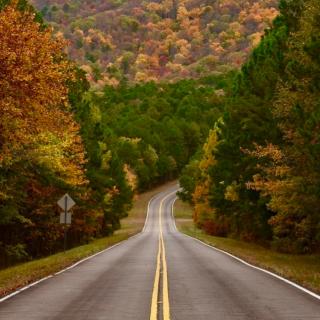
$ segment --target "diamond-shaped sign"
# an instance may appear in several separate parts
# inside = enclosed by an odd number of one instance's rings
[[[71,197],[67,194],[65,194],[57,203],[61,209],[65,211],[69,211],[75,204],[75,203]]]

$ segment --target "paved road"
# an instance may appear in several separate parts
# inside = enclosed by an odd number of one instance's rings
[[[173,187],[165,192],[158,194],[150,203],[148,219],[143,233],[67,271],[45,281],[5,301],[0,304],[0,319],[7,320],[67,320],[71,319],[106,320],[157,320],[161,319],[194,320],[210,319],[215,320],[303,320],[320,319],[320,301],[313,297],[267,274],[249,267],[230,257],[181,234],[176,231],[171,214],[171,209],[175,196]]]

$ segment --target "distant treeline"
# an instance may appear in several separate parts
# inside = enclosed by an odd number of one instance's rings
[[[280,5],[281,13],[242,69],[234,83],[232,92],[227,99],[225,113],[214,126],[202,151],[189,164],[184,170],[180,181],[184,189],[181,195],[195,206],[195,223],[212,235],[240,237],[249,241],[258,241],[272,244],[276,249],[286,252],[294,252],[305,253],[319,250],[320,240],[320,42],[320,2],[316,0],[281,0]]]
[[[217,88],[224,87],[224,81],[216,76],[198,81],[188,80],[183,80],[173,84],[161,84],[151,83],[132,85],[123,84],[116,88],[106,86],[102,93],[86,92],[81,103],[76,105],[76,113],[82,128],[81,131],[89,157],[88,175],[92,175],[92,180],[101,180],[99,176],[101,162],[108,168],[110,161],[118,161],[121,166],[125,166],[125,171],[133,189],[143,191],[161,182],[177,177],[177,175],[207,137],[210,128],[223,113],[223,97],[215,93]],[[108,170],[103,170],[107,174]]]
[[[89,1],[77,0],[30,0],[58,32],[62,33],[70,42],[67,53],[86,71],[91,83],[101,88],[104,84],[118,84],[123,78],[130,81],[173,80],[202,77],[217,71],[225,72],[234,68],[238,69],[247,58],[253,48],[258,44],[265,29],[271,25],[278,12],[277,8],[278,0],[155,0],[148,1],[140,0],[93,0]]]
[[[83,72],[68,60],[64,52],[66,44],[62,38],[53,36],[51,29],[46,26],[39,15],[24,0],[14,1],[0,0],[0,226],[0,267],[60,251],[63,246],[63,228],[59,223],[59,209],[56,203],[61,196],[68,192],[76,202],[73,212],[73,222],[68,232],[68,247],[88,242],[92,238],[108,235],[120,227],[120,219],[126,216],[131,206],[134,193],[146,190],[152,186],[176,177],[192,155],[203,143],[213,125],[223,113],[223,88],[230,82],[223,77],[210,77],[199,81],[185,80],[172,84],[159,84],[151,83],[136,85],[122,83],[116,88],[106,86],[102,92],[92,92]]]

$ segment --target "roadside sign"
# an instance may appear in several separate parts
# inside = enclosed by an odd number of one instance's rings
[[[60,224],[69,225],[71,224],[71,219],[72,215],[71,212],[67,212],[75,205],[75,203],[71,197],[67,194],[65,194],[57,203],[59,207],[64,211],[60,213]],[[65,225],[64,228],[64,252],[66,251],[67,245],[67,229],[68,229]]]
[[[75,203],[71,197],[67,194],[65,194],[57,203],[61,209],[65,211],[65,212],[70,210],[75,204]]]
[[[62,212],[60,214],[60,224],[71,224],[71,218],[72,216],[71,212],[66,212],[68,213]]]

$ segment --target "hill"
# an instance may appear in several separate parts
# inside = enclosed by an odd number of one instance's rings
[[[278,0],[166,0],[162,1],[120,0],[100,0],[86,1],[74,0],[70,1],[62,0],[33,0],[31,1],[57,31],[62,33],[70,41],[69,52],[71,58],[77,61],[87,72],[91,83],[104,84],[116,84],[124,77],[130,81],[146,81],[163,79],[172,80],[189,77],[197,77],[204,76],[213,71],[221,72],[241,66],[251,51],[259,42],[264,30],[270,26],[272,21],[278,13],[277,9]]]

